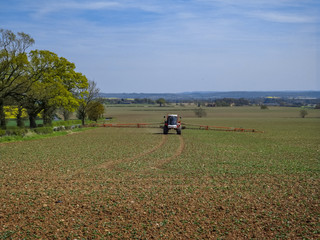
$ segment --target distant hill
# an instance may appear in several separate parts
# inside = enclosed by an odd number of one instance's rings
[[[206,91],[201,92],[193,92],[171,93],[100,93],[101,97],[106,98],[117,98],[121,99],[132,98],[146,98],[154,100],[161,98],[163,98],[168,101],[200,99],[210,99],[233,98],[242,98],[249,99],[260,98],[273,97],[290,99],[320,99],[320,91],[238,91],[222,92]]]

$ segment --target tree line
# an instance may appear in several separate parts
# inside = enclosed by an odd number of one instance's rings
[[[97,99],[99,94],[99,90],[94,81],[90,81],[81,73],[75,70],[76,66],[65,58],[47,50],[35,50],[27,51],[35,42],[31,36],[20,31],[16,34],[9,30],[0,29],[0,128],[6,129],[6,120],[4,106],[9,105],[16,105],[18,108],[16,119],[17,119],[17,126],[23,126],[22,116],[22,109],[26,109],[30,123],[31,128],[37,128],[36,119],[40,112],[42,116],[44,125],[51,123],[58,108],[63,114],[66,121],[72,112],[77,111],[77,116],[81,119],[83,124],[90,111],[102,115],[101,104]]]

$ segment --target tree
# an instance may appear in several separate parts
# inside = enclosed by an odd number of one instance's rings
[[[27,48],[34,44],[34,40],[29,35],[22,32],[18,32],[17,35],[9,30],[0,29],[0,124],[2,128],[6,127],[5,117],[4,110],[4,101],[9,97],[18,97],[26,91],[27,91],[31,84],[30,83],[29,79],[25,77],[26,70],[28,65],[28,60],[26,52]]]
[[[78,96],[85,93],[88,86],[88,81],[86,77],[80,73],[75,72],[75,64],[70,62],[66,59],[61,56],[56,64],[57,69],[55,75],[60,84],[59,94],[54,97],[54,102],[53,100],[51,105],[50,103],[47,108],[44,109],[44,124],[50,124],[53,118],[58,107],[64,108],[64,115],[66,119],[67,112],[72,112],[77,109],[80,104],[79,101]]]
[[[88,85],[86,77],[80,73],[74,72],[75,66],[64,58],[59,58],[55,53],[44,50],[35,50],[30,52],[29,76],[34,79],[34,81],[29,91],[25,95],[23,101],[23,105],[27,110],[29,116],[30,126],[31,128],[35,128],[36,124],[35,120],[37,115],[42,112],[44,124],[51,124],[52,119],[57,108],[62,107],[70,111],[74,111],[79,105],[78,95],[81,95],[86,89]]]
[[[205,110],[206,109],[204,109],[200,107],[198,109],[197,107],[194,111],[195,115],[200,118],[203,117],[205,117],[207,114]]]
[[[105,110],[103,104],[97,101],[93,101],[89,103],[87,107],[87,113],[89,120],[96,121],[96,123],[98,119],[103,116]]]
[[[88,86],[87,90],[84,94],[80,94],[79,96],[79,100],[80,104],[77,111],[77,117],[82,120],[82,125],[85,125],[85,120],[87,116],[88,106],[90,103],[96,99],[98,99],[100,90],[96,85],[96,82],[88,80]]]
[[[260,109],[264,110],[268,109],[268,106],[263,104],[261,106],[260,104]]]
[[[301,110],[300,111],[300,116],[303,118],[305,118],[306,114],[307,116],[308,114],[307,110],[303,109]]]
[[[166,102],[167,101],[163,98],[160,98],[156,100],[156,104],[157,102],[160,106],[161,108],[163,104],[164,105]]]
[[[236,106],[240,106],[249,105],[250,104],[248,100],[243,98],[238,98],[240,99],[235,99],[235,104]]]
[[[69,120],[72,113],[72,112],[62,107],[62,108],[59,109],[59,113],[63,115],[63,117],[64,121],[65,121]]]

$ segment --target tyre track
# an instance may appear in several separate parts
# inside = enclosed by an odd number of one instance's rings
[[[157,164],[153,167],[150,168],[153,169],[162,169],[169,163],[174,159],[181,155],[184,149],[185,145],[183,138],[180,134],[179,136],[179,140],[180,144],[176,151],[175,151],[174,155],[173,155],[170,157],[163,159]]]
[[[133,161],[134,160],[143,157],[152,153],[161,148],[165,143],[167,139],[167,137],[166,135],[162,135],[162,138],[160,143],[151,149],[145,152],[141,153],[129,158],[125,159],[121,159],[114,161],[105,162],[97,165],[91,166],[84,168],[82,168],[78,170],[71,174],[61,176],[63,177],[61,178],[70,178],[81,175],[83,173],[89,170],[98,169],[109,169],[111,170],[115,168],[116,166],[117,165],[121,163]]]
[[[124,159],[120,159],[115,161],[103,163],[98,165],[94,166],[95,169],[104,168],[113,169],[120,163],[124,163],[128,162],[133,161],[136,159],[146,156],[154,152],[159,149],[164,145],[167,140],[167,136],[166,135],[162,135],[162,138],[160,143],[156,146],[148,151],[138,154],[130,158]]]
[[[112,161],[104,162],[100,164],[79,169],[72,173],[66,174],[61,177],[64,179],[69,179],[75,177],[77,177],[82,174],[88,171],[89,170],[104,169],[108,169],[112,170],[116,168],[117,165],[121,163],[125,163],[133,161],[139,158],[145,157],[145,156],[149,155],[158,150],[167,142],[168,136],[169,135],[162,135],[162,138],[159,144],[147,151],[141,153],[129,158],[123,159],[119,159],[115,161]],[[179,136],[179,143],[180,141],[179,147],[178,147],[173,155],[169,157],[164,159],[158,160],[157,164],[144,170],[148,171],[151,167],[151,169],[162,169],[171,161],[177,157],[181,155],[184,149],[185,145],[183,138],[180,134]]]

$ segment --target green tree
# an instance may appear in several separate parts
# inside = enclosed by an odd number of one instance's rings
[[[261,106],[260,104],[260,109],[264,110],[269,108],[268,107],[268,106],[263,104]]]
[[[14,97],[18,98],[25,92],[26,92],[31,85],[31,81],[26,76],[26,72],[28,65],[28,60],[26,50],[28,48],[34,44],[34,40],[29,35],[22,32],[19,32],[16,34],[9,30],[0,29],[0,124],[2,128],[6,128],[6,124],[4,110],[4,104],[5,100],[9,97]]]
[[[200,107],[198,109],[197,107],[194,111],[195,115],[200,118],[203,117],[207,116],[207,114],[205,110],[206,109],[204,109]]]
[[[72,114],[72,112],[62,107],[62,108],[59,109],[59,113],[63,115],[63,117],[64,121],[65,121],[69,120]]]
[[[82,121],[82,125],[85,125],[85,120],[87,116],[87,114],[88,108],[90,103],[99,98],[100,89],[98,88],[97,87],[96,82],[88,80],[88,86],[87,90],[84,94],[80,94],[79,96],[79,100],[80,104],[77,111],[77,117]]]
[[[300,112],[300,116],[303,118],[305,118],[306,114],[307,116],[308,114],[307,110],[303,109],[301,109]]]
[[[24,107],[26,108],[29,116],[30,126],[31,128],[35,128],[36,124],[35,120],[38,114],[42,112],[44,124],[50,124],[55,111],[57,108],[62,107],[70,111],[74,111],[79,105],[78,95],[84,94],[88,85],[86,77],[80,73],[75,72],[75,65],[64,58],[58,57],[55,53],[44,50],[36,50],[30,52],[29,76],[33,77],[34,81],[30,89],[24,97],[23,102]]]
[[[103,104],[97,101],[93,101],[89,103],[87,107],[87,113],[89,120],[96,121],[103,116],[105,110]]]
[[[156,104],[157,102],[160,106],[161,108],[166,102],[166,100],[164,98],[160,98],[156,100]]]

